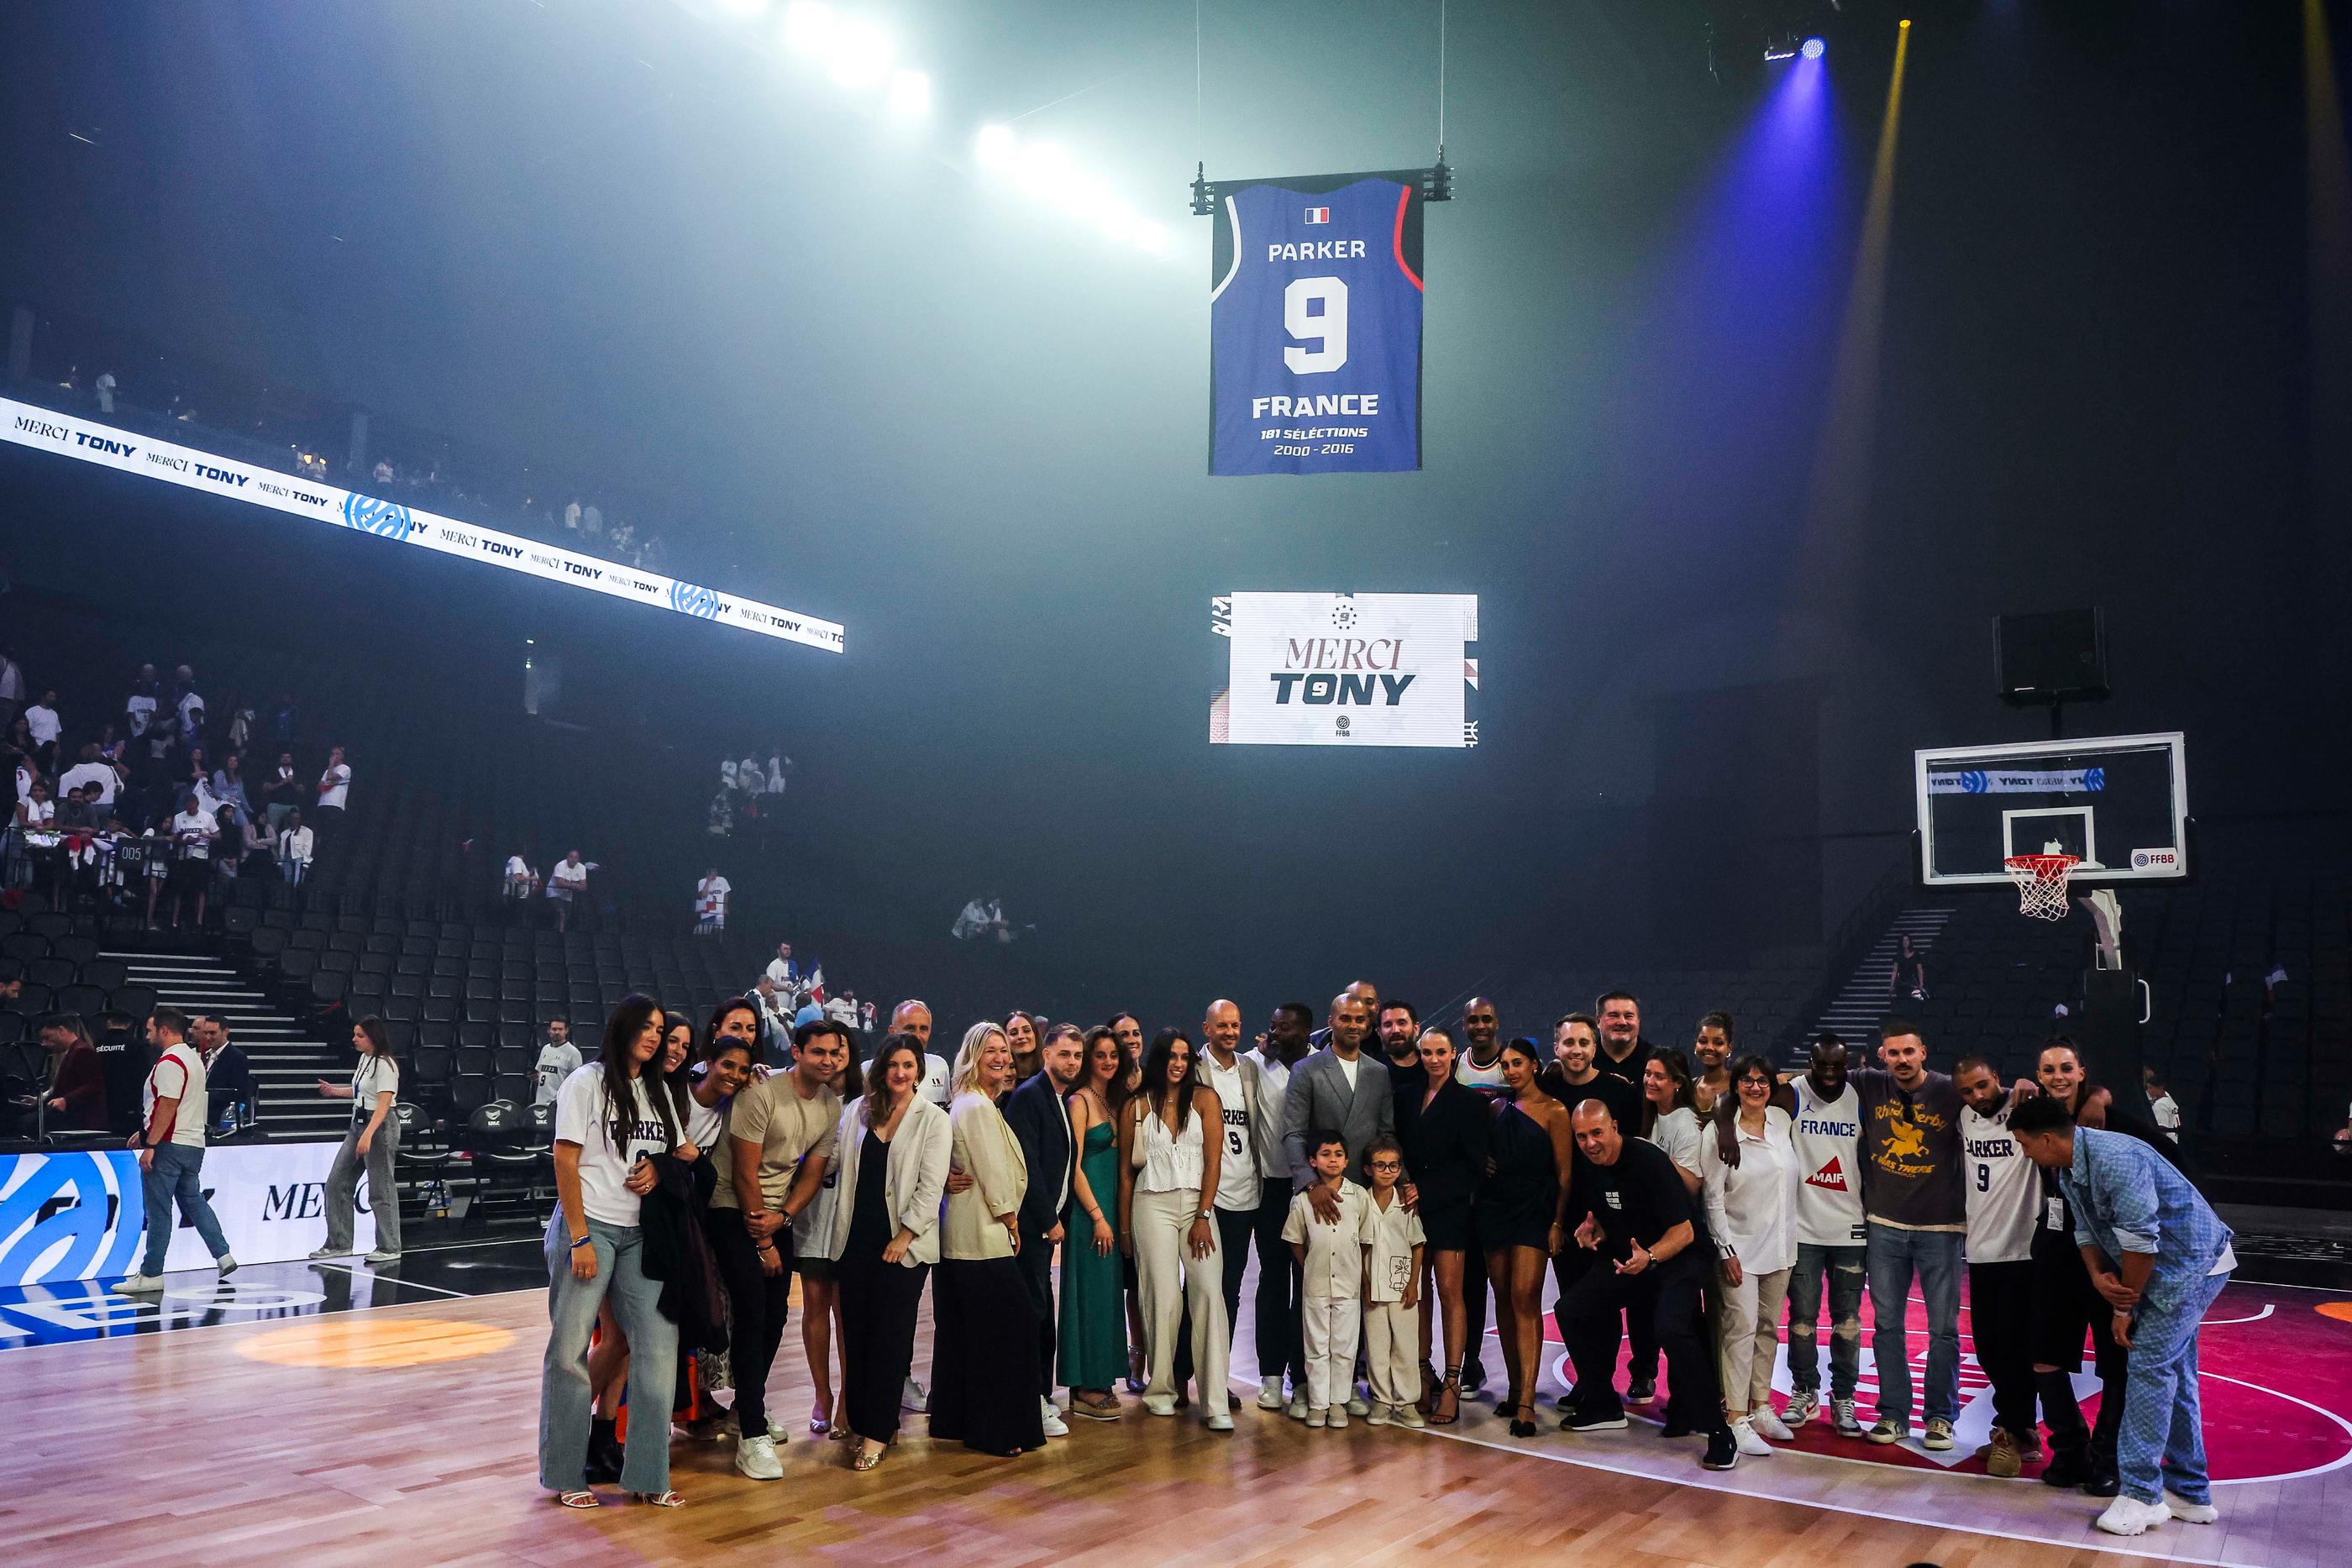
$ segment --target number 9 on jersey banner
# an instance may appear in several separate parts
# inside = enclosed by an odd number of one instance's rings
[[[1217,183],[1212,280],[1212,475],[1229,476],[1410,471],[1420,468],[1420,392],[1423,321],[1423,197],[1417,173],[1338,175]]]

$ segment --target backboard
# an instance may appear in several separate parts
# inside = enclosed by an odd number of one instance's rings
[[[2169,733],[1921,750],[1914,754],[1920,880],[1924,885],[2010,885],[2006,857],[2050,852],[2081,857],[2071,876],[2074,883],[2179,880],[2189,873],[2184,735]]]

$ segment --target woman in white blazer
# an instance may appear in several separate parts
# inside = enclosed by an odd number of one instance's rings
[[[869,1065],[866,1093],[845,1108],[836,1140],[839,1175],[829,1255],[835,1261],[841,1312],[846,1420],[859,1445],[852,1468],[871,1470],[898,1434],[901,1390],[911,1367],[916,1318],[929,1266],[940,1259],[940,1209],[950,1160],[951,1132],[948,1115],[919,1094],[924,1071],[922,1044],[910,1035],[894,1034],[886,1040]]]
[[[934,1439],[959,1441],[977,1451],[1012,1458],[1043,1446],[1037,1314],[1015,1257],[1024,1246],[1051,1246],[1044,1238],[1022,1238],[1017,1218],[1028,1181],[1024,1155],[995,1102],[1014,1085],[1013,1051],[1004,1029],[982,1021],[966,1033],[951,1073],[952,1166],[971,1177],[971,1185],[949,1195],[943,1224],[943,1255],[934,1291],[935,1328],[929,1431]]]

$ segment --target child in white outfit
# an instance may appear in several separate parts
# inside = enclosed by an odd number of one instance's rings
[[[1418,1361],[1418,1290],[1424,1251],[1424,1232],[1417,1215],[1407,1209],[1398,1187],[1402,1173],[1401,1146],[1390,1138],[1374,1141],[1365,1151],[1371,1179],[1364,1224],[1367,1290],[1363,1321],[1371,1406],[1369,1422],[1376,1426],[1394,1422],[1415,1428],[1425,1424],[1416,1406],[1422,1390]]]
[[[1370,1205],[1363,1188],[1344,1179],[1348,1157],[1344,1143],[1337,1133],[1311,1130],[1305,1138],[1317,1181],[1295,1197],[1282,1233],[1302,1268],[1301,1307],[1308,1408],[1306,1424],[1311,1427],[1347,1426],[1347,1399],[1351,1396],[1365,1264],[1364,1236]],[[1318,1218],[1311,1197],[1318,1189],[1336,1197],[1339,1209],[1336,1224]]]

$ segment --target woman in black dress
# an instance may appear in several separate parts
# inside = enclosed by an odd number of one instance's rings
[[[1537,1432],[1530,1396],[1540,1354],[1540,1288],[1548,1258],[1559,1250],[1564,1236],[1561,1220],[1570,1170],[1571,1138],[1568,1109],[1539,1086],[1538,1050],[1530,1040],[1514,1039],[1500,1052],[1507,1099],[1496,1106],[1493,1120],[1487,1177],[1478,1195],[1478,1232],[1496,1303],[1496,1325],[1508,1369],[1508,1395],[1500,1409],[1509,1415],[1512,1437],[1532,1437]]]
[[[1399,1132],[1410,1180],[1406,1198],[1416,1205],[1424,1232],[1428,1278],[1423,1291],[1420,1326],[1425,1413],[1434,1425],[1451,1425],[1457,1419],[1463,1363],[1465,1355],[1465,1264],[1473,1247],[1472,1207],[1486,1167],[1491,1133],[1490,1109],[1483,1096],[1454,1079],[1455,1046],[1443,1029],[1423,1031],[1417,1045],[1423,1081],[1399,1098]],[[1433,1312],[1441,1320],[1447,1370],[1442,1386],[1429,1365]]]

